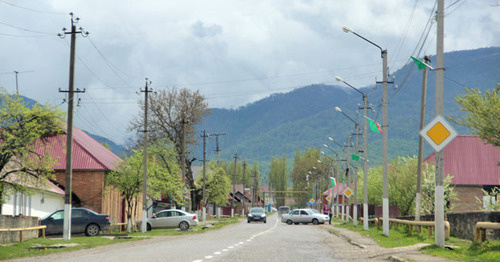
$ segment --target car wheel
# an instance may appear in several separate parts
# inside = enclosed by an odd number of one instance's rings
[[[189,229],[189,223],[185,221],[182,221],[179,225],[179,227],[181,231],[185,231]]]
[[[295,223],[293,224],[298,225],[300,223]]]
[[[314,225],[318,225],[319,223],[318,219],[313,219],[312,222]]]
[[[247,220],[247,223],[250,223],[250,220]]]
[[[151,224],[147,223],[147,231],[151,231],[152,229]]]
[[[267,220],[264,220],[264,223],[267,223]]]
[[[292,220],[288,220],[285,222],[289,225],[292,225],[293,224]]]
[[[85,234],[88,236],[95,236],[99,235],[100,229],[98,225],[96,224],[88,224],[85,230]]]

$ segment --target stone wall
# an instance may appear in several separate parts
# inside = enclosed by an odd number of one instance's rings
[[[4,229],[7,228],[20,228],[33,227],[38,226],[39,222],[37,217],[14,216],[10,216],[0,215],[0,228]],[[0,232],[0,243],[13,242],[19,242],[19,231],[15,232]],[[28,231],[23,231],[23,240],[38,238],[39,234],[39,230],[32,230]]]
[[[473,240],[474,236],[474,228],[477,222],[495,222],[500,223],[500,211],[481,211],[461,212],[457,212],[455,211],[446,213],[445,220],[449,221],[450,225],[450,232],[452,236],[464,239],[469,239]],[[500,230],[487,230],[487,239],[500,239]],[[421,221],[434,221],[434,215],[426,215],[421,217]],[[398,217],[401,219],[414,220],[414,216],[408,217]]]
[[[480,211],[476,212],[458,213],[453,212],[447,214],[447,220],[449,221],[450,225],[451,234],[459,238],[470,239],[474,239],[474,227],[477,222],[495,222],[500,223],[500,211],[486,212],[488,211]],[[500,239],[500,230],[487,230],[487,239]]]

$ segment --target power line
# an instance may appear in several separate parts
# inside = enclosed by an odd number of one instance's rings
[[[21,27],[13,25],[3,22],[0,21],[0,24],[16,29],[28,32],[43,34],[47,35],[56,36],[55,34],[46,32],[37,31]]]
[[[69,14],[66,12],[58,12],[48,11],[38,10],[21,6],[8,2],[4,0],[0,0],[0,2],[14,7],[30,11],[39,13],[50,14],[65,15]]]

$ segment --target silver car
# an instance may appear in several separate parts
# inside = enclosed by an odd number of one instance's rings
[[[179,228],[183,231],[188,230],[190,226],[195,226],[198,224],[198,220],[196,214],[191,214],[181,210],[173,209],[168,210],[164,210],[158,213],[152,217],[147,219],[147,229],[148,231],[152,229],[161,228]]]
[[[304,223],[302,224],[312,223],[316,225],[318,224],[322,224],[328,221],[329,221],[329,216],[316,212],[314,212],[309,209],[296,209],[287,214],[283,214],[282,217],[281,221],[288,224],[288,225],[295,224]]]

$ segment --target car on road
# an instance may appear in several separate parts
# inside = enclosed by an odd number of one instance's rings
[[[71,233],[73,234],[84,233],[88,236],[97,236],[102,231],[109,231],[111,222],[110,221],[109,215],[103,214],[99,214],[91,210],[83,208],[71,208]],[[58,210],[50,214],[40,220],[40,224],[47,226],[45,232],[47,235],[54,234],[63,234],[64,214],[64,210]]]
[[[252,221],[261,221],[265,223],[267,222],[266,212],[265,212],[264,208],[260,207],[254,207],[250,209],[247,215],[247,222],[249,223]]]
[[[175,209],[167,209],[169,210],[164,210],[158,213],[147,219],[147,230],[155,229],[160,228],[178,228],[183,231],[188,230],[189,228],[198,224],[198,220],[196,214],[192,214],[181,210]]]
[[[306,224],[311,223],[316,225],[318,224],[322,224],[328,221],[329,221],[329,216],[327,215],[322,214],[318,212],[315,212],[309,209],[295,209],[290,212],[290,213],[282,215],[281,221],[288,224],[288,225],[301,223]]]

